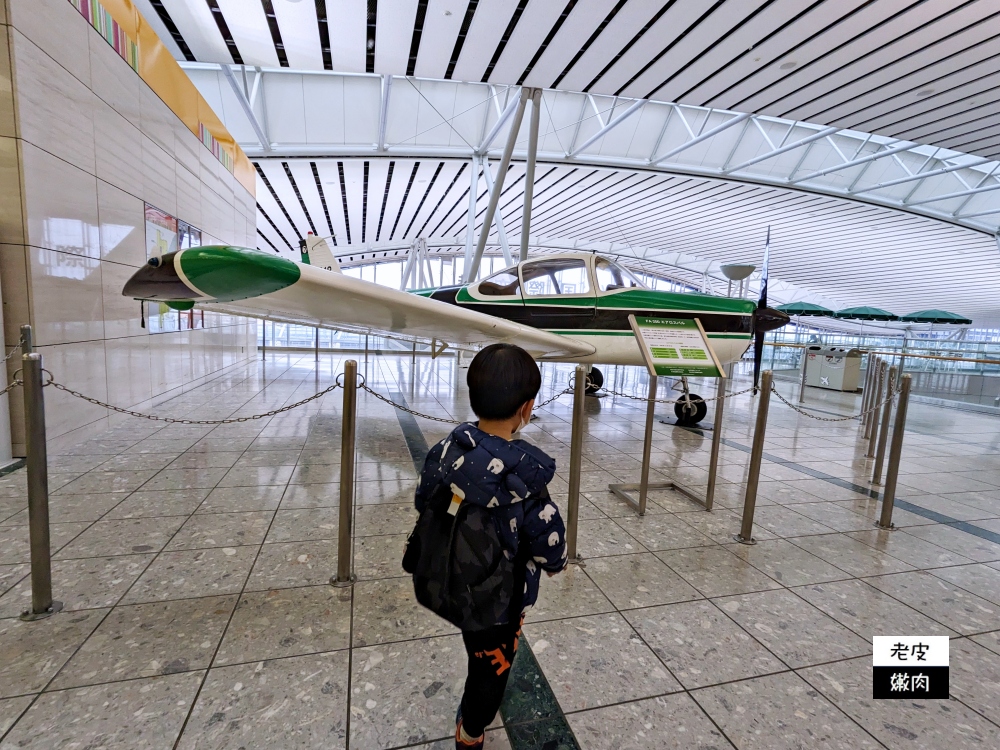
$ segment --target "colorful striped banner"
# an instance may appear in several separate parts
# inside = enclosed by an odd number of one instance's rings
[[[234,172],[234,158],[223,148],[220,143],[208,130],[203,123],[199,123],[199,137],[203,143],[223,165],[230,172]]]
[[[139,72],[139,62],[138,47],[135,41],[130,38],[98,0],[68,0],[93,27],[135,71]]]

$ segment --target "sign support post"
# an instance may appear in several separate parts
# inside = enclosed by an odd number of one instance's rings
[[[609,483],[609,490],[636,510],[641,517],[645,514],[648,490],[669,489],[682,494],[710,511],[713,503],[719,447],[721,441],[723,404],[721,398],[717,401],[715,427],[713,431],[709,483],[706,497],[674,481],[649,483],[649,474],[658,376],[719,378],[718,394],[725,394],[725,372],[712,349],[699,319],[676,319],[652,318],[630,315],[629,319],[634,335],[646,361],[650,377],[640,483]],[[632,493],[637,491],[639,495],[637,500]]]

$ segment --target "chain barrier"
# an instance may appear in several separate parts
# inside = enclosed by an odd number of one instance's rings
[[[425,419],[448,424],[462,424],[461,421],[438,417],[419,412],[399,404],[368,387],[366,383],[362,382],[357,386],[377,399],[386,403],[403,412]],[[534,406],[533,412],[551,403],[560,397],[574,391],[571,387],[559,392],[548,399]]]
[[[4,395],[8,393],[16,387],[23,385],[23,381],[17,379],[13,379],[11,383],[6,386],[7,387],[0,391],[0,396]]]
[[[344,386],[338,382],[313,395],[295,403],[264,413],[250,416],[216,420],[198,420],[170,418],[147,414],[115,406],[75,391],[53,380],[51,374],[46,370],[42,371],[49,374],[50,380],[43,385],[53,387],[70,395],[101,407],[126,415],[149,420],[175,424],[198,425],[216,425],[242,423],[275,416],[302,406]]]
[[[883,399],[871,407],[857,414],[844,417],[833,418],[817,416],[791,403],[780,394],[776,388],[772,386],[771,392],[784,404],[796,412],[802,415],[818,421],[829,422],[841,422],[855,420],[868,414],[877,411],[883,407],[887,400],[891,401],[895,399],[897,395],[895,392],[889,399]]]
[[[754,390],[754,386],[744,389],[744,390],[712,397],[692,397],[690,402],[697,403],[702,402],[709,403],[724,398],[730,398],[748,393]],[[644,402],[648,402],[648,397],[629,394],[602,387],[600,390],[611,395]],[[654,399],[655,403],[670,405],[680,403],[687,403],[688,399],[683,396],[677,399]]]
[[[22,337],[17,344],[13,345],[13,350],[3,359],[3,363],[9,361],[22,347],[24,342],[24,338]]]

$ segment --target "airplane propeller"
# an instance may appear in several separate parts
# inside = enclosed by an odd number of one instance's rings
[[[754,345],[753,378],[754,395],[758,392],[759,381],[766,333],[783,326],[789,322],[790,317],[781,311],[767,307],[767,295],[769,263],[769,249],[770,227],[768,226],[761,277],[761,292],[756,309],[753,314]]]

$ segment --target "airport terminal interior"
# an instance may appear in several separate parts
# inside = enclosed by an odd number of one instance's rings
[[[988,750],[1000,746],[1000,7],[985,0],[0,0],[0,292],[5,363],[0,396],[0,749],[675,750]],[[515,637],[520,589],[541,580]]]

